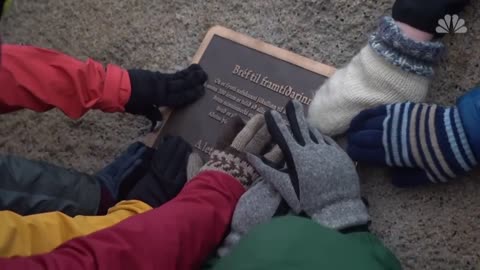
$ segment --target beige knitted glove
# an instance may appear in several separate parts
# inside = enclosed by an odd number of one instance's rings
[[[187,181],[189,181],[195,177],[198,173],[205,163],[201,157],[198,153],[193,152],[190,155],[187,162]]]
[[[317,91],[309,108],[309,122],[323,133],[330,136],[338,135],[345,132],[348,128],[352,119],[362,110],[384,104],[407,101],[420,102],[426,97],[431,76],[433,76],[433,67],[438,62],[444,47],[440,42],[418,42],[410,39],[403,35],[393,19],[386,17],[382,21],[377,31],[371,36],[369,44],[360,51],[347,66],[339,70]]]
[[[262,154],[271,144],[271,137],[266,126],[265,120],[263,115],[256,115],[248,121],[245,126],[235,137],[229,146],[225,147],[225,142],[229,141],[228,136],[224,136],[221,140],[224,143],[217,143],[218,148],[211,153],[209,161],[199,170],[201,171],[211,170],[220,171],[229,174],[238,180],[244,187],[248,188],[259,176],[255,169],[251,166],[246,157],[246,153],[250,153],[256,155]],[[232,128],[227,125],[226,131],[231,133]]]

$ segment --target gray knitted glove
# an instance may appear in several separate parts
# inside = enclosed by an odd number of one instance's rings
[[[303,211],[315,221],[330,228],[339,230],[368,223],[369,217],[367,210],[361,199],[359,179],[352,161],[344,151],[330,137],[324,136],[316,129],[309,127],[305,119],[302,105],[296,101],[287,103],[286,112],[289,121],[291,132],[278,112],[272,111],[266,113],[265,118],[273,141],[278,144],[282,151],[287,165],[287,171],[283,172],[271,167],[255,156],[249,154],[248,159],[264,179],[273,185],[287,202],[294,212],[298,214]]]
[[[220,171],[229,174],[238,180],[244,187],[248,188],[259,176],[255,169],[250,164],[246,158],[246,153],[256,154],[260,154],[265,148],[269,146],[271,142],[271,138],[267,129],[263,115],[256,115],[248,121],[245,126],[232,141],[230,146],[225,147],[225,146],[229,139],[224,139],[231,136],[226,134],[233,133],[231,127],[226,126],[226,132],[220,142],[217,142],[217,150],[214,150],[210,155],[210,159],[199,171],[211,170]]]
[[[269,182],[264,181],[260,178],[247,192],[242,195],[237,204],[232,219],[231,228],[230,232],[225,239],[222,245],[217,252],[220,257],[227,255],[230,251],[241,239],[248,232],[255,226],[268,221],[275,215],[283,215],[289,212],[289,206],[283,201],[281,196]],[[278,163],[282,158],[282,154],[279,147],[275,146],[270,152],[264,155],[264,158],[273,163]]]

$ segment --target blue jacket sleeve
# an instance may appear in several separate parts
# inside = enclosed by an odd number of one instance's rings
[[[457,105],[459,112],[464,128],[465,134],[477,160],[477,162],[480,158],[480,86],[471,90],[457,100]]]

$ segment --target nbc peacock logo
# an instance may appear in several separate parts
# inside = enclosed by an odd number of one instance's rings
[[[465,20],[460,18],[457,14],[451,15],[447,14],[443,18],[439,19],[438,24],[436,28],[436,32],[439,34],[449,34],[447,33],[461,34],[466,33],[468,30],[466,26],[465,25]]]

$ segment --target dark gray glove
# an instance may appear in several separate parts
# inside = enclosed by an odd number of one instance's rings
[[[361,199],[359,179],[352,161],[344,151],[330,137],[324,136],[317,130],[309,126],[305,118],[302,105],[297,101],[287,103],[286,112],[289,121],[291,132],[278,112],[274,111],[267,112],[265,116],[266,122],[273,141],[278,144],[284,155],[287,168],[284,172],[270,166],[256,156],[248,155],[248,159],[265,181],[270,182],[279,192],[296,214],[304,212],[314,220],[322,225],[339,230],[355,226],[368,224],[369,217],[366,207]]]

